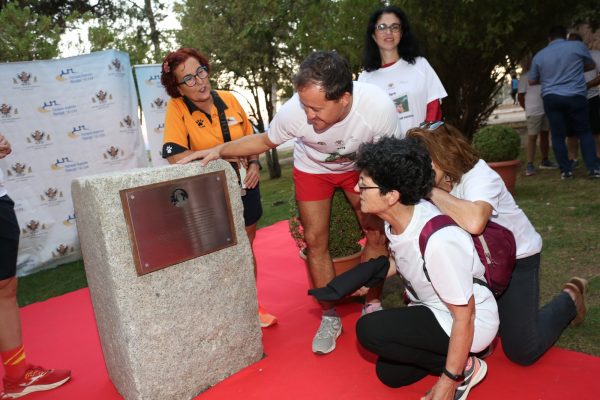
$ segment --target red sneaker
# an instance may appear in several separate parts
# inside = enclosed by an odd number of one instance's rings
[[[23,377],[18,380],[3,379],[4,387],[4,392],[1,394],[0,399],[10,399],[19,398],[33,392],[50,390],[60,386],[67,382],[71,376],[70,370],[48,370],[41,367],[30,366],[26,371]]]

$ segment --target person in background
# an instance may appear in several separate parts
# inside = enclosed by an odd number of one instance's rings
[[[587,89],[587,95],[589,110],[589,117],[591,130],[595,140],[596,150],[596,155],[600,160],[600,71],[600,51],[596,50],[590,50],[590,54],[596,65],[594,69],[584,72]],[[569,158],[574,169],[578,165],[577,154],[578,141],[576,136],[567,136],[567,143]],[[578,33],[569,33],[567,40],[583,42],[583,38]]]
[[[517,77],[515,72],[514,71],[512,76],[511,83],[511,98],[513,99],[513,103],[514,105],[518,104],[517,99],[519,80]]]
[[[381,220],[363,215],[359,207],[359,196],[353,191],[359,175],[355,165],[356,152],[360,144],[375,141],[384,136],[400,135],[398,122],[394,105],[379,88],[370,84],[352,81],[352,74],[349,63],[337,53],[320,51],[312,53],[302,63],[293,81],[296,92],[279,110],[269,127],[268,133],[255,135],[220,145],[208,150],[195,152],[178,162],[184,163],[197,159],[203,159],[202,164],[221,157],[242,156],[263,152],[295,138],[293,175],[296,199],[307,245],[309,270],[315,287],[325,286],[335,275],[328,247],[330,211],[334,188],[341,187],[354,209],[367,237],[363,257],[366,261],[387,254]],[[332,302],[320,302],[322,312],[321,323],[312,341],[312,351],[317,354],[327,354],[335,349],[337,339],[342,332],[341,319]],[[381,310],[380,296],[382,286],[367,295],[363,313]]]
[[[517,260],[509,286],[497,300],[500,319],[500,336],[504,352],[510,360],[521,365],[530,365],[540,358],[556,341],[569,324],[578,325],[584,321],[586,311],[584,299],[587,283],[585,279],[574,277],[564,284],[563,290],[539,310],[539,285],[542,239],[524,213],[518,206],[499,175],[488,166],[486,162],[478,158],[470,144],[459,130],[450,125],[441,122],[420,128],[416,128],[408,132],[407,136],[419,139],[425,144],[431,157],[436,177],[429,199],[444,213],[448,215],[460,226],[471,234],[480,234],[491,220],[510,230],[514,235],[517,246],[516,253]]]
[[[580,142],[581,151],[590,179],[600,179],[600,167],[596,154],[594,140],[591,132],[589,120],[589,108],[587,100],[587,88],[583,72],[594,69],[595,64],[586,46],[580,42],[566,40],[566,29],[560,25],[550,28],[549,35],[549,44],[535,55],[528,76],[530,86],[540,84],[544,107],[550,126],[553,150],[560,169],[562,179],[573,179],[572,166],[569,160],[565,140],[568,134],[578,135]]]
[[[428,62],[422,55],[417,42],[411,31],[408,19],[404,12],[395,6],[387,6],[377,10],[370,16],[365,37],[365,42],[362,59],[364,70],[358,77],[358,81],[375,84],[387,93],[396,105],[402,133],[413,127],[417,126],[423,122],[440,120],[442,116],[441,101],[447,94],[439,78]]]
[[[549,124],[544,111],[540,85],[529,86],[528,82],[527,73],[521,75],[518,86],[518,102],[525,110],[527,125],[528,142],[527,143],[527,157],[526,176],[531,176],[535,174],[535,169],[534,165],[537,139],[539,134],[540,140],[540,149],[542,160],[539,166],[540,169],[556,169],[558,166],[553,162],[548,159],[549,151]],[[529,59],[527,67],[528,69],[531,63],[531,59]]]
[[[194,49],[182,48],[168,54],[163,61],[161,75],[161,82],[171,97],[167,105],[165,120],[163,156],[172,164],[197,150],[206,149],[230,141],[234,141],[253,134],[253,129],[243,109],[231,92],[213,90],[209,79],[210,67],[208,59]],[[242,198],[246,233],[252,247],[256,235],[257,223],[262,215],[262,209],[259,185],[259,153],[253,153],[246,157],[229,160],[236,171],[242,187]],[[259,303],[258,310],[261,326],[266,327],[276,324],[278,320],[262,308]],[[256,260],[254,256],[254,273],[256,278]]]
[[[7,193],[4,183],[3,173],[0,169],[0,358],[3,364],[5,373],[3,380],[4,389],[0,394],[0,399],[12,399],[21,397],[34,392],[54,389],[66,383],[71,378],[71,372],[67,370],[59,370],[47,369],[30,364],[26,356],[21,331],[21,323],[17,298],[17,286],[16,269],[20,231],[14,210],[14,203]],[[4,136],[0,133],[0,159],[4,158],[11,153],[12,149],[10,144]]]
[[[469,354],[480,352],[489,346],[498,331],[498,311],[494,296],[486,286],[474,283],[474,278],[483,279],[485,271],[469,234],[457,226],[450,226],[439,230],[429,238],[423,255],[420,250],[419,238],[425,224],[441,212],[425,198],[433,188],[435,174],[426,148],[416,139],[383,138],[378,142],[361,146],[357,160],[361,173],[355,189],[360,195],[360,205],[362,213],[373,213],[385,221],[385,233],[389,241],[390,261],[388,276],[398,273],[404,282],[406,293],[410,300],[408,307],[384,310],[362,316],[356,325],[357,337],[362,346],[377,355],[376,372],[379,379],[390,387],[406,386],[418,381],[429,374],[439,374],[439,378],[422,399],[466,399],[470,390],[485,378],[487,367],[484,361]]]

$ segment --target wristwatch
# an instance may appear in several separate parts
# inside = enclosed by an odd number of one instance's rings
[[[458,382],[464,380],[464,374],[453,374],[446,369],[446,367],[444,367],[442,373],[452,380]]]

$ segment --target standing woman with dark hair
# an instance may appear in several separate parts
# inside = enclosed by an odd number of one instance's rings
[[[441,120],[441,99],[448,96],[439,78],[431,66],[421,54],[417,40],[412,34],[407,16],[398,7],[388,6],[376,10],[370,17],[365,38],[365,45],[363,53],[363,64],[364,70],[359,76],[358,81],[366,82],[374,84],[386,91],[395,104],[400,122],[402,134],[411,128],[418,126],[425,121],[434,121]]]
[[[212,90],[209,78],[210,66],[207,58],[194,49],[182,48],[168,54],[163,61],[161,75],[161,82],[170,96],[166,111],[163,156],[172,164],[197,150],[206,149],[253,134],[253,129],[243,109],[231,92]],[[246,232],[252,246],[256,233],[257,223],[262,215],[262,208],[259,187],[259,155],[255,154],[244,158],[229,160],[236,171],[242,185],[242,200],[244,207],[244,216]],[[277,323],[275,317],[263,311],[259,304],[259,315],[262,328]],[[255,272],[256,277],[256,262],[254,258]]]

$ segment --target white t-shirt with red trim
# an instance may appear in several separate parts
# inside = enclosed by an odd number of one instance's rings
[[[268,137],[271,142],[278,145],[288,140],[296,138],[294,150],[294,167],[305,173],[319,174],[332,173],[342,173],[355,170],[355,158],[357,150],[362,143],[373,142],[384,136],[400,136],[399,127],[394,105],[377,86],[364,83],[354,82],[351,109],[347,116],[322,133],[317,133],[309,123],[297,93],[281,107],[275,116],[268,129]]]
[[[447,97],[447,93],[436,73],[426,59],[422,57],[417,57],[413,65],[402,59],[392,65],[369,72],[364,71],[358,76],[358,81],[371,83],[376,85],[387,93],[387,94],[395,103],[402,133],[410,129],[418,126],[426,120],[427,104],[435,100]]]

